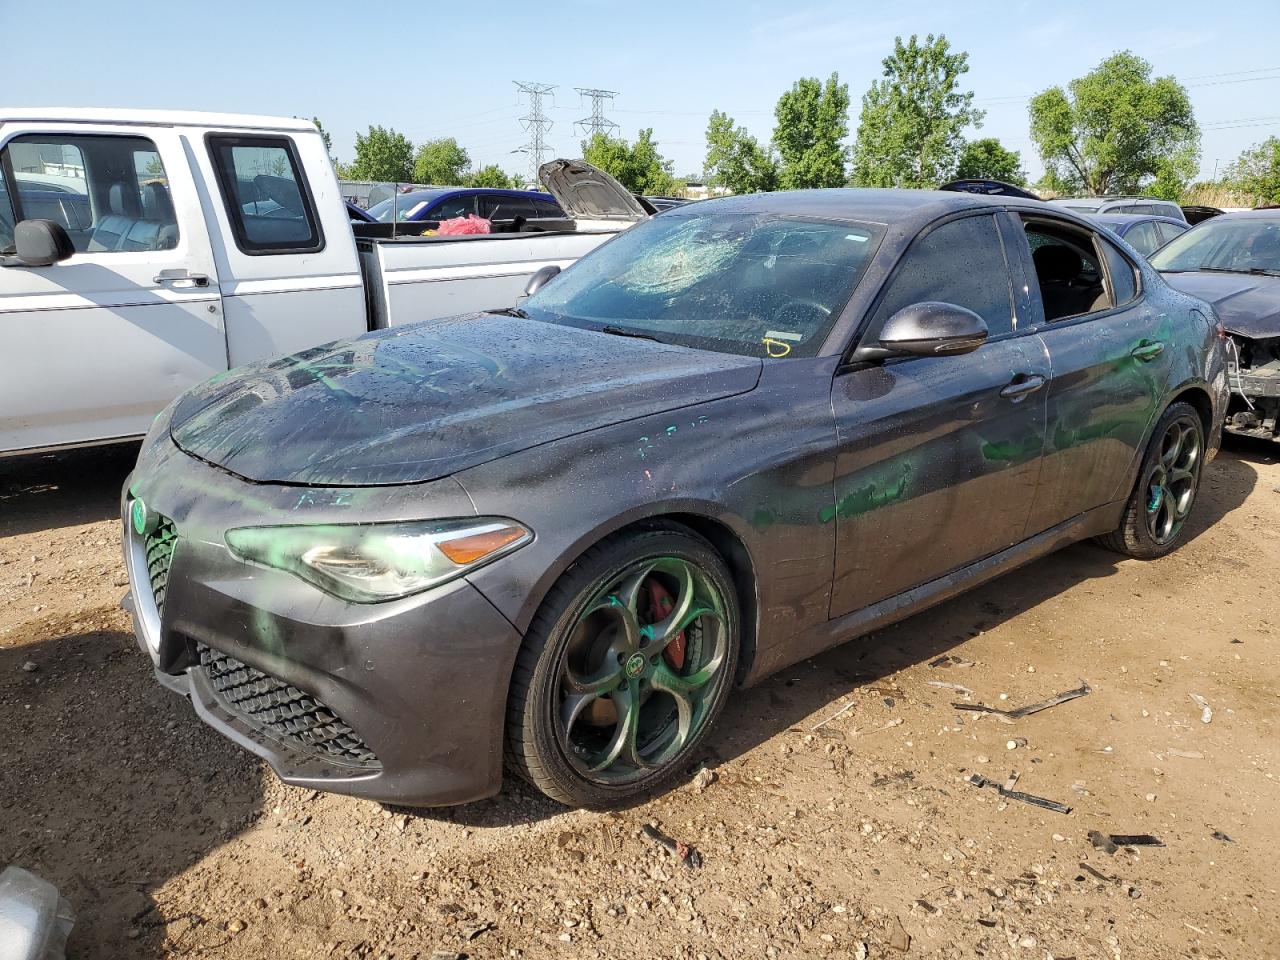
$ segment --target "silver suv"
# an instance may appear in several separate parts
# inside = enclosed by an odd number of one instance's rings
[[[1185,216],[1179,206],[1171,201],[1147,197],[1124,196],[1120,197],[1093,197],[1059,198],[1048,201],[1076,212],[1088,214],[1128,214],[1159,215],[1186,222]]]

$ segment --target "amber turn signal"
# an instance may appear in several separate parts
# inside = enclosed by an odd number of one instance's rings
[[[467,565],[482,559],[527,535],[525,530],[515,527],[501,527],[450,540],[440,541],[435,545],[449,560],[458,565]]]

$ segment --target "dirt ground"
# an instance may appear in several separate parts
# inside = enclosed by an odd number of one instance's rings
[[[795,667],[734,699],[708,744],[705,775],[646,805],[615,816],[566,811],[513,782],[495,799],[460,809],[413,812],[281,786],[266,768],[200,724],[185,701],[159,688],[117,605],[125,585],[114,513],[133,449],[0,463],[0,866],[13,861],[52,879],[79,911],[70,958],[433,957],[761,957],[1255,958],[1280,956],[1276,853],[1280,846],[1280,658],[1276,651],[1280,570],[1280,447],[1234,443],[1208,470],[1190,541],[1168,558],[1146,565],[1079,544],[933,610]],[[1014,708],[1081,685],[1091,694],[1014,722],[951,707],[952,701]],[[1069,804],[1069,815],[1043,809],[965,782],[975,772],[1000,783],[1018,771],[1016,789]],[[688,868],[640,833],[649,822],[702,852],[702,868]],[[1095,850],[1088,833],[1156,835],[1164,846]]]

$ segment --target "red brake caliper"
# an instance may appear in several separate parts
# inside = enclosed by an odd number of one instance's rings
[[[668,617],[674,606],[673,599],[667,590],[655,579],[650,577],[647,581],[651,610],[656,621]],[[684,666],[686,651],[686,642],[685,633],[682,629],[679,634],[669,642],[663,651],[664,660],[674,669],[679,670]]]

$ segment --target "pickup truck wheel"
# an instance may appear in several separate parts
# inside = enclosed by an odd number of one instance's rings
[[[736,594],[724,562],[709,543],[681,526],[666,525],[614,535],[589,550],[554,586],[532,624],[517,660],[508,704],[506,757],[511,768],[551,798],[571,806],[608,809],[634,804],[661,791],[683,772],[725,703],[736,672],[739,644],[739,615]]]
[[[1155,559],[1172,551],[1181,540],[1185,523],[1192,511],[1198,493],[1205,447],[1203,426],[1198,412],[1188,404],[1179,402],[1171,405],[1158,422],[1143,460],[1135,487],[1127,504],[1121,524],[1117,530],[1097,539],[1104,546],[1137,559]]]

